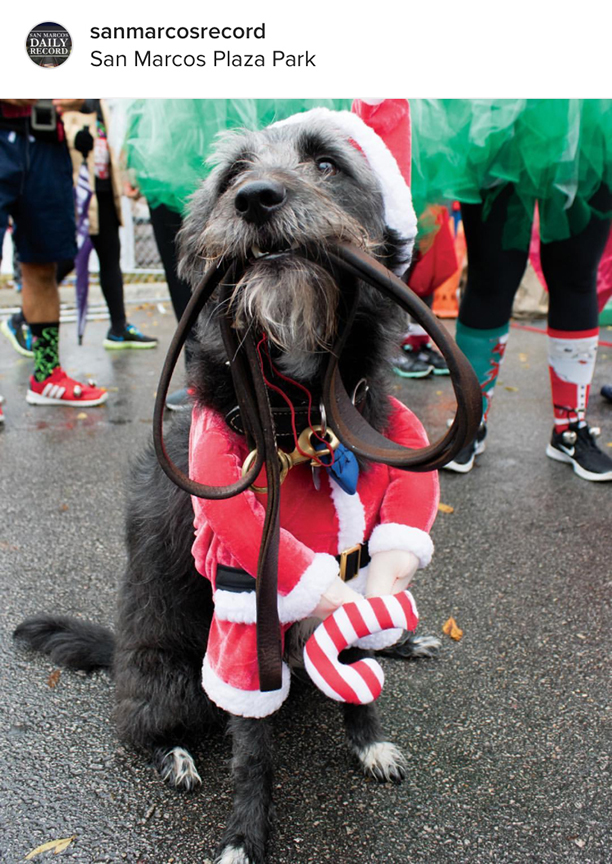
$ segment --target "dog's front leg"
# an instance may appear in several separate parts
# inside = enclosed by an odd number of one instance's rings
[[[380,720],[377,706],[373,703],[362,705],[342,703],[342,708],[345,727],[352,752],[356,755],[365,774],[374,778],[380,782],[389,782],[399,783],[405,778],[406,761],[401,751],[391,742],[386,740]],[[363,657],[371,656],[372,654],[359,648],[352,648],[343,652],[340,657],[344,662],[351,663]]]
[[[232,774],[234,783],[233,810],[219,849],[216,864],[263,864],[266,844],[270,828],[272,779],[272,728],[268,718],[258,719],[230,716],[229,726],[233,740]]]

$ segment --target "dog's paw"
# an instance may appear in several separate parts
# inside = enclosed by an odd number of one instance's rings
[[[438,638],[430,635],[418,636],[405,632],[402,638],[393,645],[387,648],[379,650],[377,653],[387,656],[402,659],[436,658],[437,657],[442,644]]]
[[[390,782],[399,783],[404,779],[406,771],[406,760],[400,750],[391,742],[376,742],[365,747],[354,749],[365,774],[374,778],[380,782]]]
[[[221,851],[215,859],[215,864],[256,864],[255,860],[249,857],[244,847],[226,846]]]
[[[180,747],[174,747],[166,752],[161,758],[158,770],[163,780],[178,789],[187,792],[191,791],[203,783],[197,770],[193,759],[189,752]]]

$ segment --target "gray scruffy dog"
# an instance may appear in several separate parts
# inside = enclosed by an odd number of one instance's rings
[[[266,331],[277,367],[312,390],[314,405],[319,405],[322,371],[336,332],[338,289],[324,268],[297,256],[269,256],[290,249],[310,246],[324,255],[326,245],[344,239],[367,249],[392,270],[409,264],[398,236],[385,224],[383,199],[378,182],[362,155],[327,124],[308,123],[273,127],[258,133],[230,133],[221,141],[215,168],[195,196],[182,235],[182,270],[194,287],[212,261],[239,256],[253,261],[247,276],[235,289],[231,302],[237,324]],[[99,626],[59,616],[39,616],[18,626],[15,636],[70,668],[112,667],[116,688],[115,722],[121,738],[150,753],[163,780],[186,792],[201,784],[199,774],[187,747],[203,735],[218,713],[201,688],[201,670],[213,608],[209,582],[197,573],[192,559],[193,513],[190,497],[167,479],[149,446],[134,466],[129,486],[127,537],[129,561],[120,593],[115,634]],[[234,807],[216,856],[218,864],[262,864],[270,825],[273,744],[270,720],[229,716],[233,742]],[[365,418],[375,427],[383,430],[387,414],[386,382],[388,350],[402,321],[397,308],[364,285],[357,316],[342,358],[341,373],[349,393],[365,379],[369,388],[360,405]],[[199,325],[199,348],[189,373],[194,399],[227,417],[237,402],[217,326],[207,308]],[[348,740],[365,773],[379,780],[399,782],[404,774],[402,755],[383,735],[375,705],[342,706]],[[185,473],[188,469],[189,412],[174,421],[165,441],[171,458]],[[436,641],[412,640],[404,644],[404,656],[433,653]],[[287,653],[298,658],[305,637],[296,624],[287,640]],[[365,653],[351,648],[349,661]]]

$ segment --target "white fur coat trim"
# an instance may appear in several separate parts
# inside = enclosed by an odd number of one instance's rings
[[[288,696],[290,685],[290,670],[286,664],[282,663],[282,685],[280,690],[265,692],[258,690],[240,690],[223,681],[211,668],[205,655],[203,664],[202,677],[203,688],[209,697],[216,705],[232,714],[245,717],[260,718],[271,714],[278,710]]]
[[[365,511],[358,493],[350,495],[346,492],[330,477],[331,496],[339,523],[338,542],[338,553],[364,542],[364,538],[366,526]]]
[[[334,557],[325,553],[315,553],[314,560],[304,572],[296,586],[286,595],[278,595],[278,603],[279,619],[282,624],[291,623],[309,617],[318,604],[321,597],[329,587],[339,572],[339,565]],[[235,592],[219,589],[214,593],[215,615],[221,620],[243,624],[254,624],[257,620],[255,591]]]
[[[429,534],[418,528],[395,523],[386,523],[375,527],[369,541],[369,551],[371,556],[379,552],[397,549],[412,552],[419,560],[419,568],[424,568],[430,563],[434,549],[433,543]]]

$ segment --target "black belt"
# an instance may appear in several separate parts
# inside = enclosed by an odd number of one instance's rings
[[[218,564],[216,576],[216,588],[233,593],[242,593],[256,590],[256,581],[254,577],[242,569]],[[348,581],[358,574],[360,568],[367,566],[371,560],[368,548],[368,542],[364,544],[358,544],[344,551],[340,555],[335,556],[340,566],[340,576],[344,581]]]

